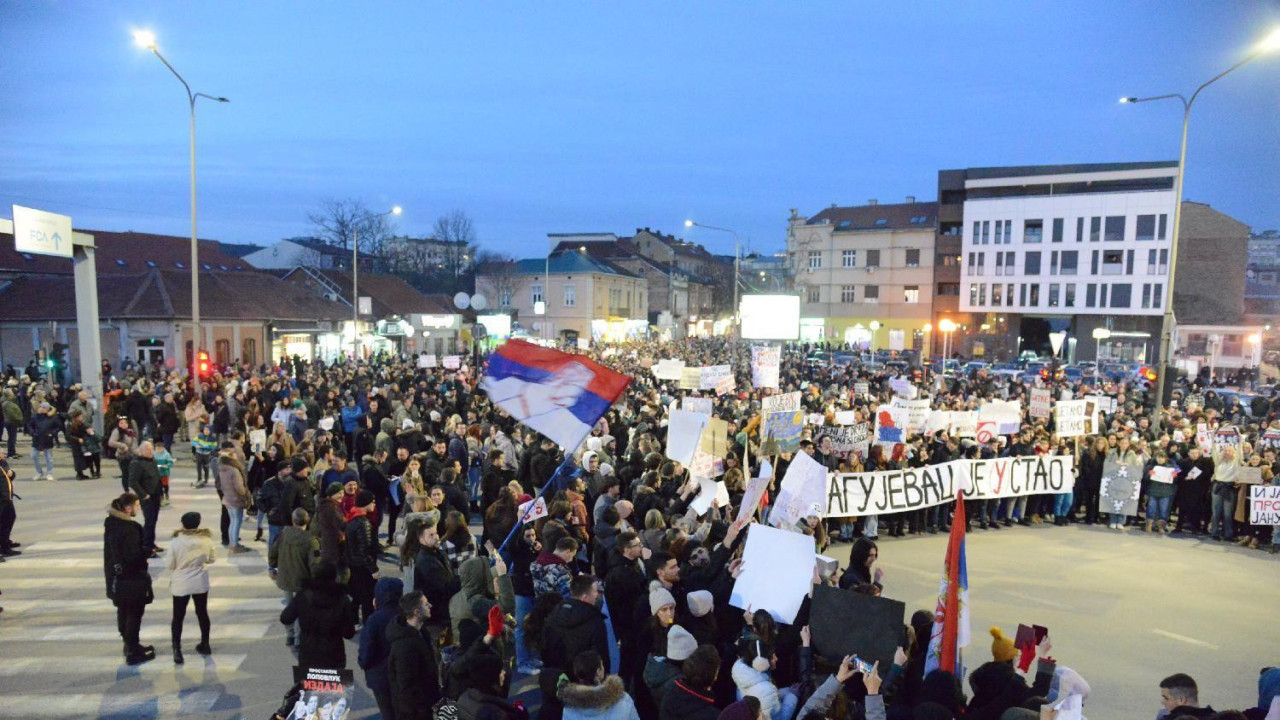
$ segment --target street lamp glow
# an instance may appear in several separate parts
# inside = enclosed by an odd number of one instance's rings
[[[1255,345],[1259,343],[1261,339],[1259,333],[1253,333],[1248,336],[1249,342]]]
[[[873,331],[878,331],[882,324],[878,321],[872,321],[870,324],[870,329]]]
[[[953,332],[957,326],[951,319],[944,319],[939,322],[938,326],[941,331],[945,333]]]
[[[1271,52],[1280,51],[1280,27],[1276,27],[1258,46],[1259,52]]]
[[[391,210],[391,215],[400,215],[403,211],[401,206],[395,205]]]
[[[695,225],[694,221],[690,219],[686,219],[684,222],[684,226],[687,228],[691,228]]]
[[[931,323],[925,323],[922,329],[922,331],[926,333],[931,332],[932,328],[932,327]]]
[[[133,35],[135,43],[138,47],[151,50],[156,48],[156,37],[154,33],[148,30],[134,30]]]

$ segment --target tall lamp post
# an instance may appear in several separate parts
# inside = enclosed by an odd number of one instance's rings
[[[353,337],[352,348],[352,361],[358,363],[358,329],[359,307],[358,280],[358,237],[359,221],[352,224],[353,244],[353,262],[352,267],[353,295],[352,299],[353,309],[353,318],[352,333]],[[380,213],[372,213],[366,216],[366,221],[371,221],[375,219],[391,215],[398,215],[402,214],[402,208],[397,205],[388,211]]]
[[[944,333],[943,354],[943,359],[942,368],[945,376],[947,368],[947,363],[949,356],[951,337],[957,326],[954,322],[948,318],[944,318],[938,324],[938,329]]]
[[[738,333],[738,318],[740,254],[741,243],[738,234],[732,229],[703,224],[688,218],[685,222],[685,228],[700,227],[706,229],[728,233],[734,237],[735,243],[734,268],[734,288],[732,314],[735,340]]]
[[[187,82],[159,51],[154,33],[143,30],[133,32],[135,42],[138,46],[151,51],[172,73],[182,84],[187,94],[190,111],[190,184],[191,240],[190,255],[192,306],[192,363],[191,374],[194,384],[194,393],[198,396],[201,391],[200,375],[194,367],[202,344],[200,339],[199,270],[197,226],[196,161],[196,118],[195,111],[197,99],[204,98],[221,103],[229,102],[228,98],[214,96],[203,93],[194,93]]]
[[[1134,97],[1122,97],[1119,103],[1128,104],[1173,99],[1179,100],[1184,108],[1179,161],[1174,190],[1175,198],[1174,217],[1170,250],[1168,285],[1162,323],[1160,345],[1160,370],[1158,374],[1155,401],[1152,406],[1150,419],[1153,427],[1159,428],[1161,424],[1163,398],[1171,367],[1171,337],[1174,321],[1173,299],[1179,239],[1189,120],[1192,107],[1201,92],[1213,83],[1264,54],[1280,50],[1280,26],[1274,30],[1243,59],[1202,84],[1189,97],[1176,93],[1142,98]]]

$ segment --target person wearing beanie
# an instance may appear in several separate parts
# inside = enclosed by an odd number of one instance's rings
[[[674,597],[670,591],[658,584],[654,584],[651,588],[649,595],[649,602],[650,614],[657,619],[659,626],[665,628],[669,626],[674,622],[676,611],[676,603]]]
[[[464,692],[457,701],[459,717],[480,720],[517,720],[528,715],[508,701],[505,686],[506,674],[502,659],[495,655],[486,655],[476,657],[472,665],[472,674],[473,686]],[[431,717],[431,708],[428,706],[426,717]]]
[[[181,639],[186,611],[189,601],[194,601],[195,611],[201,634],[201,639],[195,650],[203,655],[209,655],[211,625],[208,610],[208,594],[210,587],[208,565],[216,561],[216,548],[210,530],[200,528],[201,516],[198,512],[187,512],[181,518],[181,528],[173,532],[173,538],[166,556],[166,568],[171,573],[170,580],[173,612],[171,624],[171,635],[174,664],[184,664],[181,646]]]
[[[340,507],[340,498],[343,491],[342,485],[332,482],[325,490],[324,496],[318,501],[311,525],[311,532],[320,540],[320,560],[331,564],[338,570],[338,583],[345,583],[347,578],[347,554],[343,546],[346,521]]]
[[[692,634],[699,644],[716,643],[719,634],[717,622],[713,612],[714,606],[713,594],[707,590],[700,590],[689,593],[686,597],[686,602],[690,615],[682,620],[686,629]]]
[[[353,507],[345,513],[344,541],[346,560],[351,573],[347,591],[358,610],[361,622],[366,623],[374,611],[375,584],[378,571],[377,561],[380,554],[371,520],[376,505],[373,493],[364,488],[354,493]]]
[[[390,653],[390,646],[387,636],[388,626],[399,614],[399,602],[404,593],[404,582],[398,578],[383,577],[376,582],[374,593],[375,611],[366,621],[360,633],[358,656],[358,664],[365,674],[366,684],[374,696],[383,718],[395,717],[391,702],[391,690],[388,669]]]
[[[758,720],[761,714],[762,710],[759,700],[751,696],[745,696],[742,699],[728,705],[719,715],[717,720]]]
[[[1034,696],[1047,696],[1057,663],[1047,656],[1051,647],[1047,637],[1037,649],[1038,661],[1034,686],[1029,687],[1014,665],[1019,653],[1012,640],[998,627],[993,627],[989,630],[994,640],[991,645],[993,660],[980,667],[971,674],[969,681],[973,694],[964,717],[979,720],[998,720],[1003,713],[1011,708],[1022,706],[1027,699]]]
[[[679,625],[673,625],[667,633],[665,655],[657,652],[648,654],[643,675],[643,679],[654,701],[660,708],[664,697],[671,684],[681,675],[681,664],[698,648],[698,643],[694,636]]]
[[[557,696],[563,705],[563,720],[639,720],[639,716],[632,698],[627,693],[622,679],[616,675],[608,675],[605,671],[600,656],[592,650],[578,654],[573,663],[572,672],[558,684]]]

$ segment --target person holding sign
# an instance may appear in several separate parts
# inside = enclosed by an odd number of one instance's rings
[[[1147,510],[1145,532],[1152,532],[1154,528],[1158,532],[1164,534],[1169,532],[1168,526],[1172,501],[1176,493],[1175,482],[1180,471],[1178,467],[1169,461],[1167,453],[1163,450],[1157,450],[1154,459],[1155,463],[1149,473],[1150,484],[1147,494]]]

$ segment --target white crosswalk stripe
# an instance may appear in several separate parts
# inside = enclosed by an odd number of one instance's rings
[[[96,622],[92,624],[75,627],[43,627],[29,626],[5,631],[2,637],[7,642],[112,641],[116,657],[122,657],[119,644],[120,636],[113,623]],[[266,623],[220,624],[215,627],[214,636],[215,640],[256,640],[266,637],[270,628]],[[159,647],[168,645],[170,640],[168,616],[165,612],[163,625],[144,619],[140,638],[144,644],[155,644]],[[197,632],[189,610],[185,635]]]
[[[122,666],[119,655],[111,657],[75,657],[72,662],[70,658],[51,657],[6,659],[4,663],[0,663],[0,677],[8,677],[31,673],[62,675],[90,672],[103,673],[115,672]],[[237,670],[247,658],[248,654],[227,654],[217,653],[207,657],[192,653],[189,662],[191,669],[203,669],[208,662],[220,669]],[[138,673],[143,676],[172,675],[174,670],[171,663],[152,663],[136,666]]]

